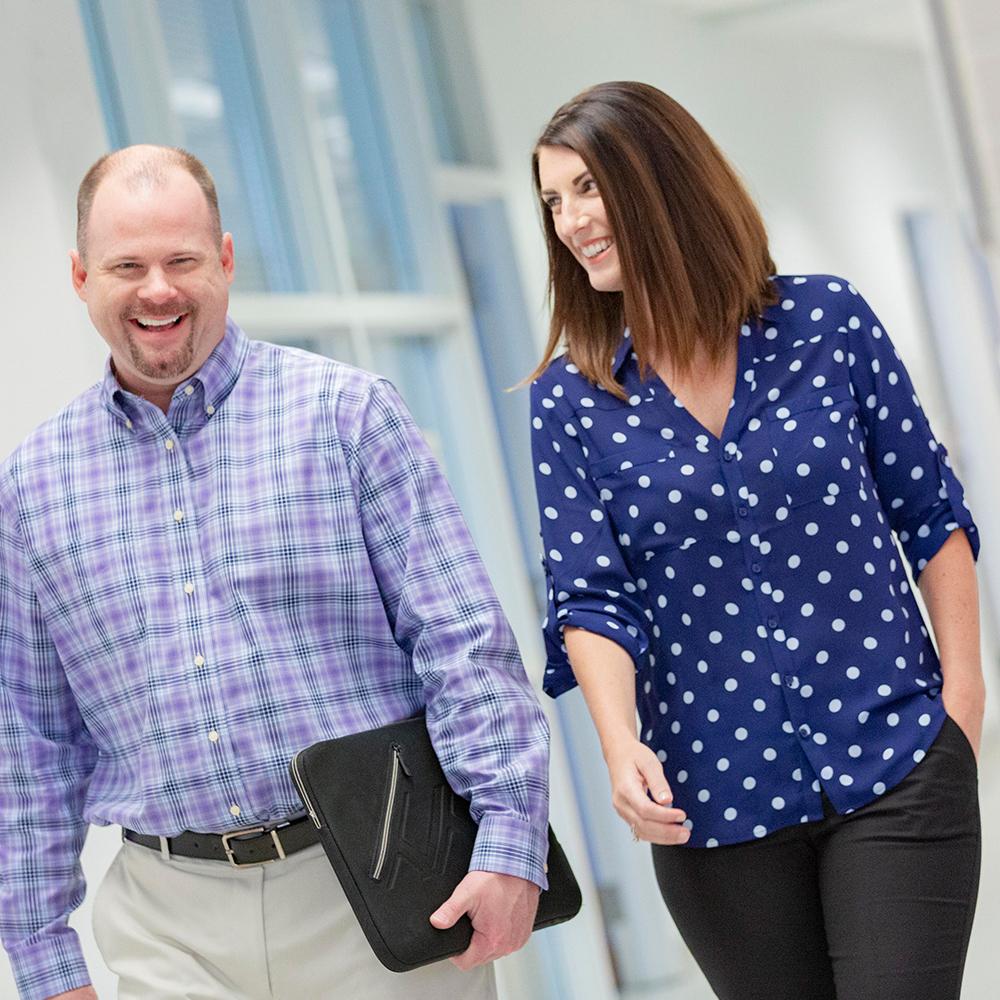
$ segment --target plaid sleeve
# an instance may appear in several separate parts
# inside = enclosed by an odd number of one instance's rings
[[[546,888],[544,869],[547,848],[548,764],[549,736],[547,722],[525,672],[515,640],[450,489],[407,410],[391,385],[382,380],[372,383],[355,416],[347,454],[368,552],[397,644],[410,654],[424,691],[428,729],[443,768],[455,790],[470,799],[471,810],[480,827],[471,867],[520,876]]]
[[[15,519],[0,505],[0,777],[0,932],[22,1000],[40,1000],[90,983],[77,935],[67,924],[69,914],[82,902],[85,886],[79,859],[87,828],[82,816],[85,787],[97,757],[49,637],[31,583],[25,544]]]
[[[974,557],[979,557],[979,534],[944,445],[935,437],[907,371],[885,330],[864,298],[849,286],[854,294],[849,301],[848,330],[850,376],[858,398],[858,406],[866,442],[866,452],[886,515],[902,546],[916,579],[953,530],[961,528],[966,532]]]

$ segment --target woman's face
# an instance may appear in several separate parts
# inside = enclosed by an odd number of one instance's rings
[[[538,169],[542,200],[551,214],[556,233],[587,273],[593,289],[605,292],[618,292],[622,290],[621,270],[615,239],[607,219],[603,200],[589,169],[577,153],[565,147],[544,145],[538,150]]]

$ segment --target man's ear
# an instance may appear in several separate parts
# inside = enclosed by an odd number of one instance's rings
[[[71,250],[69,254],[71,262],[71,278],[74,289],[81,300],[86,301],[86,287],[87,271],[77,250]]]
[[[234,257],[234,248],[233,239],[231,233],[227,232],[223,235],[221,247],[220,261],[228,283],[232,283],[234,275],[235,262]]]

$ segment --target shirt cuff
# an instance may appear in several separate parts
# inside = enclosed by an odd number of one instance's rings
[[[543,681],[543,690],[552,697],[557,697],[577,685],[562,640],[562,629],[566,626],[572,626],[606,637],[624,648],[637,666],[648,651],[649,642],[644,630],[615,621],[607,614],[592,611],[571,609],[556,622],[557,633],[551,623],[547,623],[545,635],[546,640],[547,660]]]
[[[512,875],[531,881],[543,890],[547,890],[546,862],[548,850],[548,837],[547,826],[540,830],[536,824],[512,814],[491,811],[484,814],[481,820],[469,869]]]
[[[918,524],[912,525],[899,532],[899,538],[916,579],[953,531],[964,528],[974,559],[978,559],[980,544],[979,534],[970,511],[966,505],[962,488],[947,462],[943,446],[937,455],[940,479],[939,502],[923,515]]]
[[[91,984],[91,979],[84,960],[77,932],[65,925],[55,929],[51,929],[8,949],[8,954],[20,1000],[41,1000]]]

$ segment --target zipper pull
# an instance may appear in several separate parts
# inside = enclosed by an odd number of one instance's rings
[[[402,755],[402,750],[398,744],[393,744],[392,748],[398,763],[403,772],[410,779],[412,775],[409,769],[406,765]]]

